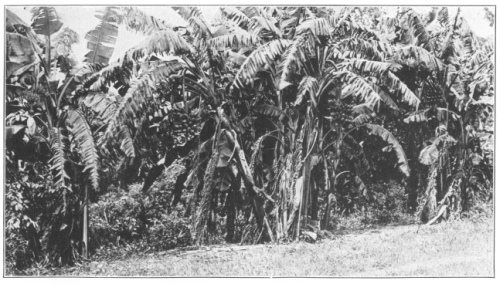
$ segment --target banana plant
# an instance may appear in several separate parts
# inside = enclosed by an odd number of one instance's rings
[[[59,89],[51,84],[51,65],[56,59],[51,56],[53,50],[51,44],[55,41],[58,45],[64,41],[61,37],[70,36],[74,39],[65,42],[68,52],[75,39],[75,34],[67,29],[61,34],[52,38],[63,26],[55,8],[51,7],[36,7],[32,9],[33,15],[31,29],[24,24],[27,29],[23,32],[17,31],[15,36],[19,38],[18,47],[35,53],[39,60],[28,62],[6,79],[11,83],[7,105],[15,106],[6,118],[8,127],[13,129],[12,136],[20,144],[8,149],[13,152],[15,159],[25,160],[21,152],[28,150],[36,151],[24,154],[36,158],[28,162],[40,162],[50,165],[49,173],[51,177],[53,190],[60,192],[60,210],[55,212],[50,224],[45,229],[49,240],[46,248],[53,260],[71,263],[74,260],[72,250],[76,249],[71,243],[74,232],[71,228],[81,228],[80,216],[74,214],[80,207],[81,196],[85,188],[89,187],[95,191],[99,191],[99,178],[98,174],[99,162],[93,136],[87,120],[78,106],[67,104],[63,106],[59,105]],[[33,29],[31,36],[41,35],[45,37],[44,47],[45,53],[39,52],[36,47],[38,40],[31,40],[25,36]]]

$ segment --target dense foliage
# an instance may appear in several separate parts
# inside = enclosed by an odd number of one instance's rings
[[[107,247],[125,245],[140,250],[159,250],[192,244],[282,242],[314,237],[323,230],[333,229],[337,218],[377,207],[384,215],[382,223],[398,212],[415,213],[424,224],[465,212],[491,198],[493,165],[493,42],[476,36],[460,13],[449,15],[447,7],[435,8],[425,16],[405,6],[390,16],[382,9],[349,7],[338,9],[315,7],[224,7],[209,24],[197,7],[172,7],[187,23],[171,24],[130,7],[109,7],[95,14],[101,23],[85,35],[89,50],[84,63],[76,62],[70,46],[79,40],[77,34],[62,25],[54,7],[34,7],[31,28],[7,9],[6,147],[7,257],[10,264],[21,270],[32,263],[71,264],[80,258],[79,253],[86,247],[84,213],[90,210],[90,252],[99,254]],[[144,34],[144,41],[127,51],[115,62],[110,62],[120,25]]]

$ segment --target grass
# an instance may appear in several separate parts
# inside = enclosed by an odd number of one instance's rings
[[[334,238],[311,244],[303,242],[286,245],[243,247],[234,246],[239,251],[231,251],[227,248],[214,248],[207,250],[180,252],[165,252],[158,254],[104,262],[93,262],[81,267],[76,267],[57,272],[67,276],[182,276],[186,277],[199,276],[331,276],[376,277],[383,276],[438,277],[493,277],[493,223],[491,218],[481,221],[452,221],[431,226],[398,226],[336,234]]]

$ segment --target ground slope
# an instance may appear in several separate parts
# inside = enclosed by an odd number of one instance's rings
[[[195,251],[171,251],[163,253],[106,262],[93,262],[86,266],[64,271],[66,275],[91,276],[268,276],[341,276],[345,277],[354,276],[359,277],[382,276],[448,276],[461,277],[466,276],[493,277],[493,221],[489,219],[481,222],[463,221],[455,221],[429,226],[407,226],[391,227],[351,232],[337,232],[332,239],[325,240],[312,244],[302,242],[288,245],[269,245],[249,247],[213,247]]]

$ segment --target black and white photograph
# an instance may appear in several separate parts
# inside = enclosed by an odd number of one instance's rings
[[[496,5],[477,3],[447,5],[431,2],[422,5],[370,3],[268,3],[183,4],[167,2],[154,4],[100,3],[28,4],[12,2],[4,5],[3,124],[2,264],[3,278],[101,278],[108,277],[253,278],[357,278],[495,278],[495,161]]]

